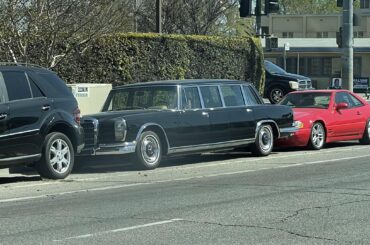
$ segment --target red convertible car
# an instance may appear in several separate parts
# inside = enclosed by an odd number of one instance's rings
[[[363,144],[370,144],[370,106],[368,102],[352,92],[345,90],[312,90],[308,91],[299,91],[288,94],[280,103],[282,105],[287,105],[293,108],[294,116],[294,125],[299,129],[292,137],[279,139],[276,146],[308,146],[309,148],[319,150],[327,143],[336,141],[353,140],[358,140]]]

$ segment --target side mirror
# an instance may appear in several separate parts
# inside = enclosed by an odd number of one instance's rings
[[[336,110],[337,110],[340,111],[338,110],[347,109],[349,107],[347,103],[343,102],[342,102],[338,104],[337,103]]]

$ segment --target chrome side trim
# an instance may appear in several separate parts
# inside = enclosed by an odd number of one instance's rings
[[[15,161],[19,160],[23,160],[31,158],[37,158],[43,156],[40,154],[36,154],[32,155],[22,156],[17,157],[13,157],[0,159],[0,163],[2,162]]]
[[[280,138],[280,129],[275,121],[271,120],[262,120],[258,122],[256,126],[255,137],[256,138],[257,138],[258,132],[260,128],[262,125],[263,124],[269,123],[273,123],[277,129],[278,130],[278,134],[277,138]]]
[[[205,151],[219,148],[223,148],[239,146],[245,144],[249,144],[255,142],[255,138],[250,138],[252,139],[247,139],[230,141],[214,143],[208,144],[194,145],[178,147],[173,147],[168,149],[168,154],[180,153],[194,151]]]
[[[37,129],[33,129],[35,130],[28,130],[20,132],[13,133],[2,135],[0,135],[0,138],[3,138],[13,136],[24,134],[29,133],[38,132],[41,130]]]

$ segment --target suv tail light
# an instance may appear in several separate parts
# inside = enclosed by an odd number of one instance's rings
[[[79,108],[77,107],[74,111],[73,113],[74,119],[76,122],[76,123],[80,124],[81,118],[81,112]]]

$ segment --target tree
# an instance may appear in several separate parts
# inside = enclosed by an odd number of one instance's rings
[[[239,33],[236,29],[240,30],[242,26],[239,22],[240,21],[238,9],[239,5],[239,0],[163,0],[162,5],[162,31],[165,33],[207,35],[211,34],[218,35],[234,35]],[[155,1],[151,0],[143,0],[138,8],[137,12],[139,25],[139,31],[144,32],[153,32],[155,29]],[[246,21],[242,21],[246,26],[245,28],[249,31],[250,22]]]
[[[103,0],[62,0],[0,0],[0,21],[2,24],[0,27],[0,51],[5,56],[6,60],[16,62],[35,62],[51,68],[54,67],[72,52],[83,52],[93,38],[97,37],[104,34],[120,30],[123,31],[130,26],[124,26],[129,21],[121,16],[128,16],[127,12],[130,0],[119,1]]]

